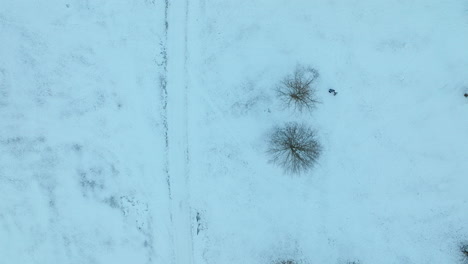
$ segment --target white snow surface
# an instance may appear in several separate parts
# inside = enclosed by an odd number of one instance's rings
[[[345,1],[323,0],[140,0],[128,1],[50,0],[46,1],[0,0],[0,264],[46,263],[271,264],[280,259],[297,259],[299,264],[355,262],[388,264],[465,263],[458,246],[468,241],[468,99],[462,95],[468,92],[468,2],[464,0],[351,0]],[[304,123],[316,130],[324,149],[317,165],[306,173],[291,176],[269,161],[266,141],[273,127],[292,121]],[[273,90],[299,64],[315,67],[320,74],[316,87],[320,104],[311,112],[299,113],[282,107]],[[330,87],[339,93],[335,96],[328,93]]]

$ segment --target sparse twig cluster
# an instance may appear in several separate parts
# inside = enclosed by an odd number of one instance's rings
[[[468,243],[464,243],[466,244],[462,244],[460,247],[460,250],[461,252],[468,261]]]
[[[279,260],[275,261],[275,263],[273,264],[298,264],[298,262],[295,262],[297,261],[290,259],[286,259],[288,260]]]

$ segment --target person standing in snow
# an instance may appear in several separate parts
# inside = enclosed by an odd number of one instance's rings
[[[333,89],[329,89],[328,91],[329,93],[333,93],[334,96],[336,96],[337,92]]]

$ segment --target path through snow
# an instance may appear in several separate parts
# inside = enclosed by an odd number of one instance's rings
[[[188,188],[188,160],[187,119],[187,70],[186,66],[187,60],[187,33],[188,1],[174,1],[172,2],[167,2],[167,36],[166,49],[167,55],[166,88],[167,110],[168,172],[168,182],[170,190],[171,200],[171,216],[172,222],[173,242],[175,263],[182,264],[189,264],[193,263],[192,229],[190,213],[189,195]]]

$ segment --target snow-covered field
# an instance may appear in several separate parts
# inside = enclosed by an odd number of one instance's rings
[[[294,258],[307,263],[423,263],[464,263],[459,244],[468,241],[468,98],[462,97],[468,90],[468,2],[464,0],[351,0],[347,1],[319,0],[146,0],[124,1],[53,0],[47,1],[0,0],[0,263],[47,263],[270,264],[279,258]],[[266,141],[271,128],[289,121],[306,123],[316,130],[324,149],[317,166],[303,175],[289,175],[269,161]],[[321,73],[316,86],[321,103],[311,113],[298,113],[282,107],[273,91],[281,79],[299,64],[312,66]],[[330,87],[338,92],[337,97],[327,93]]]
[[[163,167],[165,162],[160,77],[163,73],[161,52],[164,39],[164,3],[112,1],[35,1],[1,0],[0,5],[0,179],[0,263],[171,263],[172,254],[168,191]]]

